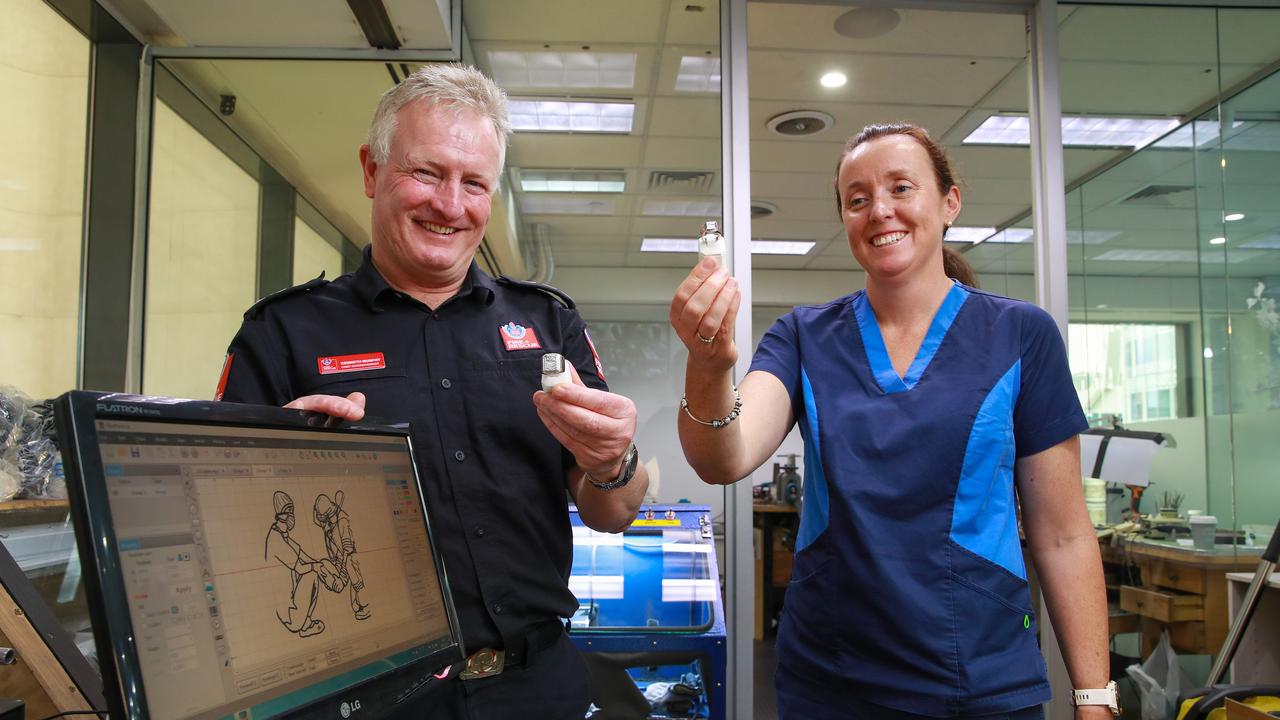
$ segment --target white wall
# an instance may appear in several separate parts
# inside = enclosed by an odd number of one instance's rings
[[[0,289],[0,385],[12,385],[34,397],[51,397],[74,387],[77,380],[77,346],[89,51],[89,42],[40,0],[6,0],[0,27],[0,114]]]
[[[149,236],[147,255],[143,371],[143,392],[204,400],[213,396],[228,344],[239,327],[244,311],[255,302],[259,186],[255,180],[159,100],[155,108]]]
[[[293,269],[292,276],[294,284],[300,284],[315,278],[323,271],[327,279],[333,280],[342,274],[342,257],[340,251],[332,245],[300,218],[295,217],[293,252]]]

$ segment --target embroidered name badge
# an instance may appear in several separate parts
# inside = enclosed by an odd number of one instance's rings
[[[386,365],[383,353],[379,352],[338,356],[317,357],[318,372],[322,375],[384,369]]]
[[[499,332],[507,351],[537,349],[542,347],[537,338],[534,329],[523,326],[513,321],[499,327]]]

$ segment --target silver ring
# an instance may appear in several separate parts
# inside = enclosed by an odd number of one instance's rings
[[[714,334],[709,338],[704,337],[699,333],[695,331],[695,335],[697,339],[701,342],[706,344],[710,344],[714,342],[716,336]]]

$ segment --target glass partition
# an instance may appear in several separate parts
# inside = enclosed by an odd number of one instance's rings
[[[300,218],[295,218],[293,252],[293,283],[298,284],[311,280],[323,272],[326,278],[331,280],[343,274],[343,260],[341,252],[309,225]]]
[[[1177,444],[1156,454],[1152,467],[1153,495],[1183,496],[1182,508],[1216,515],[1220,529],[1273,524],[1280,509],[1280,492],[1270,470],[1277,458],[1272,440],[1277,435],[1280,329],[1274,310],[1280,291],[1280,216],[1273,211],[1280,144],[1274,113],[1280,98],[1280,76],[1270,74],[1280,56],[1280,10],[1064,6],[1061,38],[1064,116],[1090,113],[1168,121],[1160,131],[1128,146],[1067,148],[1066,162],[1094,166],[1068,195],[1068,229],[1081,240],[1070,248],[1072,366],[1085,410],[1099,421],[1118,421],[1132,429],[1168,432]]]

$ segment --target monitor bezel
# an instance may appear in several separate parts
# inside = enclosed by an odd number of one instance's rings
[[[96,420],[137,420],[259,429],[299,430],[340,434],[373,434],[403,438],[413,454],[412,438],[408,425],[388,425],[369,418],[356,423],[334,423],[326,416],[301,410],[223,402],[202,401],[88,391],[71,391],[57,398],[54,405],[59,442],[66,471],[68,494],[87,596],[102,601],[89,603],[107,710],[113,717],[150,718],[132,623],[105,482],[105,473],[98,443]],[[443,648],[399,668],[391,669],[326,695],[276,718],[334,717],[325,710],[329,702],[377,683],[388,685],[372,699],[389,707],[408,697],[430,675],[465,658],[460,626],[441,553],[437,549],[426,498],[416,463],[410,463],[442,596],[452,642]],[[102,508],[90,514],[89,507]]]

